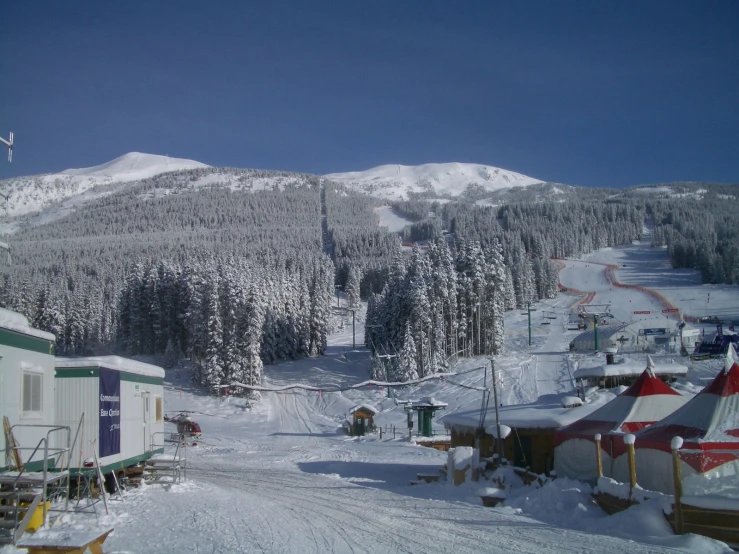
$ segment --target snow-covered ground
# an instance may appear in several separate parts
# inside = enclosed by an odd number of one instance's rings
[[[393,390],[392,398],[379,386],[333,394],[308,391],[268,392],[251,405],[236,397],[216,398],[190,386],[186,363],[167,371],[165,397],[166,411],[192,410],[203,431],[202,443],[188,449],[187,481],[168,488],[152,486],[125,492],[125,503],[111,502],[112,515],[104,516],[98,504],[98,523],[112,524],[116,530],[106,543],[106,552],[297,552],[659,552],[663,551],[724,552],[725,545],[696,535],[674,536],[661,513],[661,499],[652,500],[615,516],[607,516],[594,504],[589,486],[566,478],[553,481],[540,488],[518,485],[507,491],[506,503],[496,508],[483,508],[477,493],[483,482],[454,487],[440,482],[410,486],[418,473],[436,473],[446,461],[447,454],[408,442],[405,411],[395,400],[416,400],[429,395],[448,404],[443,414],[478,407],[482,396],[478,388],[490,380],[489,361],[483,358],[465,359],[451,368],[458,376]],[[532,346],[528,344],[527,316],[517,310],[506,315],[506,352],[496,358],[504,405],[544,402],[572,393],[572,358],[566,346],[578,332],[565,330],[564,320],[575,297],[561,294],[557,299],[539,303],[532,315]],[[368,357],[352,350],[352,329],[350,320],[333,332],[325,356],[279,363],[265,368],[265,386],[302,383],[329,388],[367,380]],[[649,296],[631,289],[610,290],[602,266],[590,262],[597,260],[608,264],[625,257],[621,249],[610,249],[581,261],[568,261],[560,276],[564,285],[596,293],[593,303],[611,301],[614,313],[627,320],[634,304],[648,306]],[[350,409],[361,402],[379,408],[376,423],[384,433],[358,438],[347,437],[340,428]],[[357,319],[356,344],[363,344],[362,317]],[[69,524],[90,524],[79,514],[71,516]],[[706,371],[718,371],[720,362],[706,362]],[[435,420],[434,431],[444,432],[442,424]],[[6,546],[2,554],[16,551]]]
[[[408,225],[412,224],[413,222],[395,213],[390,206],[382,206],[374,210],[379,218],[379,225],[387,228],[391,232],[399,232]]]
[[[619,265],[616,275],[620,283],[641,285],[657,291],[666,297],[686,314],[696,317],[715,315],[722,319],[739,319],[739,287],[728,285],[701,285],[700,271],[689,269],[671,269],[666,248],[651,248],[648,236],[646,240],[624,247],[602,250],[585,257],[588,260]]]

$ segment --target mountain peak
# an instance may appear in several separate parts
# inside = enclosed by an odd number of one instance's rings
[[[372,195],[390,199],[406,199],[409,192],[432,192],[438,195],[460,196],[470,185],[481,187],[491,192],[510,187],[521,187],[544,182],[544,181],[500,168],[479,164],[451,162],[447,163],[431,163],[415,166],[395,164],[378,166],[364,171],[327,174],[326,178],[337,181]]]
[[[174,158],[166,156],[134,152],[130,152],[98,166],[76,169],[68,169],[60,173],[64,175],[109,177],[116,181],[128,181],[148,178],[163,172],[185,169],[190,169],[210,167],[194,160]]]

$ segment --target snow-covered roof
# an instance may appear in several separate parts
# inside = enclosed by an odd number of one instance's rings
[[[128,373],[152,377],[164,378],[166,372],[161,367],[150,364],[116,356],[94,356],[92,357],[66,358],[56,358],[55,363],[55,369],[61,369],[89,367],[94,368],[98,367],[116,370]]]
[[[512,405],[499,408],[501,424],[514,428],[556,429],[566,426],[591,413],[615,397],[610,393],[596,394],[590,402],[578,407],[568,408],[563,408],[560,403]],[[477,429],[480,421],[480,412],[478,408],[466,411],[458,412],[445,415],[441,418],[446,429],[454,429],[467,431]],[[497,426],[494,410],[489,408],[483,426],[488,434],[495,434]]]
[[[589,414],[560,431],[560,440],[565,440],[570,436],[584,436],[592,439],[596,433],[606,434],[611,432],[624,433],[632,433],[644,428],[664,418],[685,404],[687,400],[676,391],[667,385],[647,368],[631,386],[609,403]]]
[[[54,342],[56,340],[53,334],[31,327],[26,317],[19,313],[2,308],[0,308],[0,327],[38,338]]]
[[[566,408],[577,407],[581,406],[583,403],[582,399],[576,396],[566,396],[562,398],[561,403],[562,407]]]
[[[361,404],[354,406],[350,411],[349,409],[349,413],[353,414],[358,411],[361,410],[369,411],[370,412],[374,415],[380,412],[379,411],[379,410],[373,406],[368,404]]]
[[[448,404],[443,402],[439,401],[432,397],[424,397],[417,401],[413,401],[410,405],[412,407],[430,407],[443,408],[448,406]]]
[[[591,367],[579,368],[574,373],[574,379],[581,379],[595,377],[610,377],[633,376],[640,375],[644,370],[646,364],[642,361],[625,358],[618,360],[613,364],[608,364]],[[657,375],[686,375],[688,370],[687,366],[677,363],[654,363],[653,372]]]

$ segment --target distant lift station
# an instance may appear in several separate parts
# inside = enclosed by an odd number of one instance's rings
[[[418,413],[418,434],[427,437],[432,437],[432,420],[436,411],[446,408],[448,404],[436,400],[430,397],[425,397],[418,401],[410,403],[405,409],[408,410],[409,428],[411,427],[412,417],[412,412],[415,411]]]

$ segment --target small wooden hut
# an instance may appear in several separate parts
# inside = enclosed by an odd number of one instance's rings
[[[352,417],[345,422],[345,426],[350,436],[364,436],[366,433],[375,431],[374,416],[379,412],[376,408],[367,404],[361,404],[351,409],[349,413]]]

